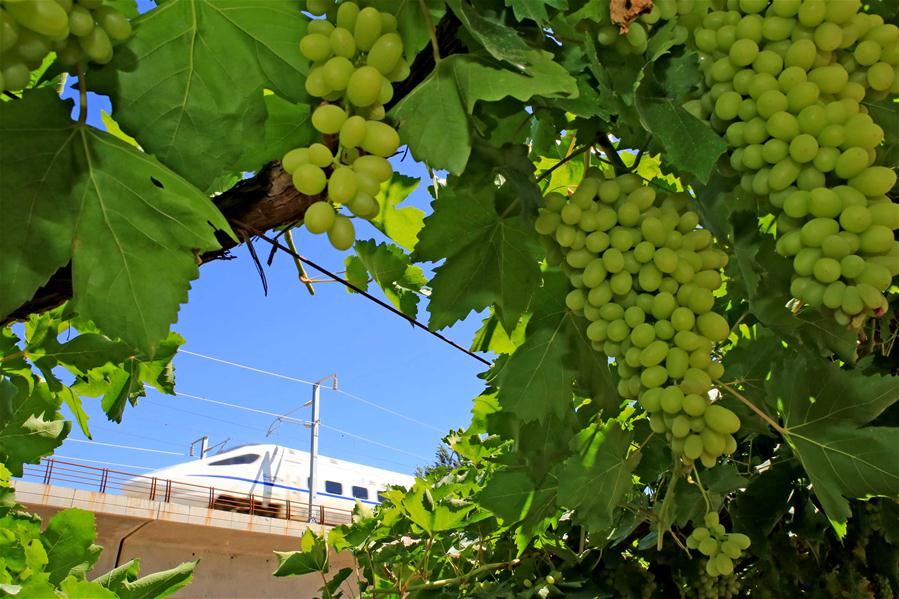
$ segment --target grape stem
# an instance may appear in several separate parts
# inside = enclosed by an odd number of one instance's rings
[[[79,112],[78,125],[85,125],[88,113],[88,103],[87,90],[85,78],[85,70],[83,62],[79,62],[77,65],[77,70],[79,93],[80,108]]]
[[[405,590],[408,592],[437,589],[466,582],[470,579],[483,573],[508,567],[512,567],[520,563],[521,559],[514,559],[509,561],[485,564],[459,576],[437,580],[420,584],[410,586]],[[395,594],[397,590],[386,588],[370,588],[369,591],[376,594],[381,593]]]
[[[590,144],[586,144],[568,153],[565,157],[542,173],[537,178],[537,182],[539,182],[552,174],[557,169],[576,157],[588,150],[592,147],[592,143]]]
[[[424,0],[419,0],[420,9],[427,26],[435,63],[437,66],[442,61],[439,48],[439,42],[436,35],[436,32],[430,13]]]
[[[597,140],[599,145],[608,158],[617,174],[624,174],[630,172],[630,170],[624,163],[617,151],[612,144],[607,134],[601,132],[597,134]]]
[[[297,269],[300,281],[304,283],[310,295],[315,295],[315,291],[302,262],[295,256],[291,256]],[[285,238],[288,246],[293,254],[299,255],[292,234],[292,230],[287,230],[285,234]]]
[[[739,392],[719,379],[717,378],[715,382],[730,393],[755,413],[770,426],[783,436],[788,436],[788,431],[779,425],[769,416]]]
[[[711,502],[707,492],[704,487],[699,476],[698,471],[694,461],[693,468],[693,474],[696,484],[699,489],[702,496],[706,504],[707,513],[712,511]]]

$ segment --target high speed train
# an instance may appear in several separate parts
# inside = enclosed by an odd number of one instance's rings
[[[274,517],[308,520],[310,453],[271,444],[252,444],[237,447],[216,455],[168,467],[129,479],[121,486],[125,495]],[[316,494],[312,516],[315,521],[325,524],[339,524],[347,521],[356,501],[373,507],[382,501],[381,493],[390,486],[411,487],[415,480],[413,476],[319,455],[316,473]]]

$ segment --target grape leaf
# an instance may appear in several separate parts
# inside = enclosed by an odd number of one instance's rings
[[[726,144],[714,131],[669,98],[652,97],[638,94],[636,105],[647,130],[657,136],[665,146],[667,157],[678,169],[694,174],[700,181],[707,182],[717,159],[727,148]]]
[[[198,562],[194,561],[183,563],[173,568],[139,577],[139,560],[134,559],[95,579],[94,582],[114,592],[119,599],[162,599],[176,592],[191,582],[194,570]]]
[[[72,307],[84,318],[92,320],[107,336],[120,339],[151,356],[177,317],[179,305],[186,300],[189,282],[199,274],[194,252],[218,248],[214,229],[230,231],[230,227],[208,197],[150,157],[106,133],[68,120],[67,104],[58,100],[53,90],[45,89],[26,94],[25,101],[0,104],[0,130],[5,136],[0,152],[0,176],[7,192],[0,199],[6,233],[0,241],[0,314],[5,315],[29,298],[53,272],[68,261],[72,262],[73,290]]]
[[[565,77],[546,77],[539,73],[520,74],[500,67],[488,59],[472,54],[461,55],[457,54],[442,60],[428,78],[400,101],[391,111],[391,116],[399,123],[401,139],[409,148],[414,157],[436,169],[445,169],[453,173],[460,173],[465,169],[472,147],[468,116],[478,101],[497,101],[509,96],[524,101],[536,95],[571,97],[577,95],[577,86],[564,69]]]
[[[119,596],[95,582],[85,580],[72,576],[66,578],[59,583],[60,589],[68,599],[119,599]]]
[[[380,208],[379,214],[369,221],[379,230],[405,249],[412,251],[417,243],[419,233],[424,225],[423,220],[424,212],[413,206],[398,207],[418,186],[421,180],[394,172],[391,179],[381,184],[377,198]]]
[[[420,267],[411,265],[409,256],[396,246],[388,244],[379,244],[372,240],[364,240],[355,242],[355,249],[359,260],[381,288],[389,300],[401,311],[412,318],[416,318],[417,314],[420,290],[427,282]]]
[[[278,577],[300,575],[316,572],[328,572],[329,558],[328,547],[324,536],[317,536],[311,529],[307,529],[300,538],[300,550],[287,552],[275,551],[279,564],[273,575]]]
[[[96,536],[96,525],[93,513],[80,509],[73,508],[58,512],[49,520],[41,538],[48,557],[48,569],[51,583],[58,583],[70,575],[83,579],[100,555],[102,548],[94,543]]]
[[[545,25],[549,18],[547,11],[547,5],[559,10],[564,10],[568,8],[568,4],[567,0],[505,0],[505,5],[511,7],[515,16],[518,21],[523,21],[526,19],[531,19],[541,25]]]
[[[247,146],[264,142],[266,110],[262,90],[267,87],[288,100],[307,102],[304,81],[309,65],[296,49],[307,23],[295,3],[289,0],[266,0],[265,9],[260,11],[258,0],[185,0],[165,3],[133,20],[134,35],[118,49],[111,65],[89,78],[92,86],[111,97],[120,127],[163,163],[199,187],[206,190],[226,169],[235,167]]]
[[[462,505],[450,505],[432,496],[431,491],[422,482],[418,482],[401,497],[400,506],[413,522],[420,527],[428,534],[450,530],[464,526],[470,512],[476,507],[472,504]]]
[[[771,398],[778,400],[786,431],[786,438],[801,461],[812,483],[814,491],[835,528],[844,524],[851,514],[847,498],[861,498],[874,495],[899,496],[899,428],[861,426],[871,421],[899,399],[899,377],[864,375],[856,371],[847,371],[830,362],[801,354],[777,367],[766,387]]]
[[[611,378],[607,356],[593,349],[585,333],[585,322],[570,312],[564,303],[570,285],[564,274],[557,270],[544,272],[543,285],[535,293],[531,305],[532,314],[527,325],[525,341],[510,355],[496,362],[495,381],[499,386],[498,397],[501,406],[525,422],[544,421],[551,416],[562,417],[572,411],[572,395],[576,381],[579,390],[591,396],[598,409],[616,412],[620,399]]]
[[[498,397],[504,410],[509,411],[525,422],[544,419],[549,414],[559,416],[572,409],[573,386],[577,373],[568,365],[568,354],[569,340],[561,321],[556,329],[543,328],[529,333],[524,343],[503,363],[496,380],[500,388]]]
[[[311,106],[307,103],[295,103],[268,92],[264,97],[267,115],[264,127],[265,131],[263,139],[259,139],[257,144],[248,144],[240,162],[240,168],[244,171],[256,171],[262,165],[273,160],[280,160],[289,150],[310,145],[316,133],[311,125],[310,116]]]
[[[627,453],[633,434],[621,428],[617,421],[612,420],[603,425],[592,424],[583,430],[572,442],[572,450],[576,453],[564,462],[559,475],[558,502],[560,507],[575,507],[575,520],[583,522],[591,532],[604,533],[614,525],[614,512],[625,493],[632,487],[631,475],[639,460],[639,452],[627,458]]]
[[[429,306],[431,328],[438,329],[451,325],[473,311],[480,311],[494,303],[497,307],[504,327],[511,331],[527,307],[530,298],[541,277],[532,243],[535,233],[517,217],[501,218],[496,211],[496,190],[491,186],[477,190],[459,186],[440,188],[437,199],[432,203],[434,213],[427,217],[413,257],[418,261],[437,261],[447,258],[437,269],[431,281],[432,294]]]
[[[0,378],[0,461],[16,476],[21,476],[23,463],[37,463],[41,457],[52,453],[63,441],[70,431],[71,423],[64,420],[59,412],[60,402],[50,391],[46,383],[40,383],[31,388],[31,384],[17,377],[14,382],[5,378]]]

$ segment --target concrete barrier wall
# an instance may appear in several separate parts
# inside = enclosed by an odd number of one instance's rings
[[[96,542],[105,548],[92,574],[98,575],[134,558],[140,558],[142,575],[167,569],[186,561],[200,559],[191,584],[175,596],[181,598],[294,598],[303,599],[317,597],[323,579],[317,574],[276,579],[272,574],[277,566],[277,558],[272,552],[298,549],[300,536],[310,527],[319,535],[325,528],[317,525],[147,500],[15,480],[17,500],[46,520],[59,510],[74,507],[92,511],[96,516],[98,537]],[[344,553],[331,556],[332,573],[353,564],[352,555]],[[344,588],[356,590],[356,583],[352,576]]]

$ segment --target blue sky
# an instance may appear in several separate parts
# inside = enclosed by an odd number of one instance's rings
[[[341,390],[425,424],[419,424],[375,408],[343,393],[322,389],[320,449],[322,454],[407,473],[428,462],[445,431],[468,424],[472,399],[484,388],[477,376],[484,365],[358,295],[350,295],[340,283],[317,283],[314,297],[299,283],[292,260],[282,253],[266,271],[269,289],[267,298],[246,247],[234,251],[235,260],[204,264],[174,327],[187,341],[185,350],[311,382],[337,372]],[[184,461],[191,441],[207,434],[212,445],[228,439],[228,448],[243,443],[271,442],[307,451],[310,431],[295,423],[281,423],[266,437],[274,418],[186,397],[170,397],[151,390],[136,408],[127,409],[122,425],[106,421],[97,399],[84,398],[94,441],[172,453],[157,453],[79,442],[85,438],[77,428],[57,452],[59,456],[146,468],[155,468]],[[181,353],[175,359],[178,392],[279,414],[294,410],[293,418],[309,419],[311,409],[300,407],[311,398],[311,386]],[[353,252],[336,252],[325,238],[300,230],[295,236],[301,253],[333,271],[342,271],[344,258]],[[424,178],[422,183],[406,202],[430,213],[426,170],[409,157],[394,166],[402,174]],[[443,332],[466,347],[482,320],[474,316]],[[99,110],[110,110],[108,99],[92,96],[89,123],[102,127]],[[363,223],[357,230],[358,239],[384,239],[372,226]],[[370,440],[366,441],[331,430],[328,425]],[[426,320],[424,297],[419,319]],[[69,88],[64,96],[76,96]],[[264,252],[264,242],[256,247]]]

